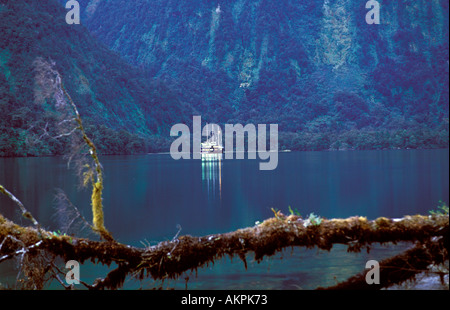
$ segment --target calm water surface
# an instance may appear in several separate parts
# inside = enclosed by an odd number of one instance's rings
[[[273,171],[259,171],[259,160],[223,160],[219,162],[204,162],[197,160],[173,160],[170,155],[160,154],[137,156],[101,156],[105,174],[104,206],[106,226],[118,241],[139,246],[143,243],[155,244],[160,241],[172,239],[181,227],[181,234],[198,235],[227,232],[252,225],[273,215],[271,208],[278,209],[287,214],[289,205],[305,216],[312,212],[325,218],[342,218],[358,215],[373,219],[379,216],[396,217],[413,214],[426,214],[437,206],[440,200],[449,202],[449,150],[409,150],[341,152],[303,152],[279,153],[279,167]],[[224,259],[210,266],[189,274],[188,289],[259,289],[263,288],[286,289],[309,289],[333,284],[363,270],[367,259],[383,259],[404,249],[408,245],[375,247],[369,254],[348,254],[344,246],[337,246],[330,252],[302,249],[288,250],[261,263],[250,263],[247,271],[239,260]],[[60,226],[53,207],[56,188],[61,188],[90,221],[90,190],[79,190],[77,178],[62,158],[48,158],[0,158],[0,182],[19,198],[46,229],[57,230]],[[0,212],[15,221],[24,223],[15,210],[15,206],[4,197],[0,197]],[[87,281],[105,270],[86,264],[82,268],[82,276]],[[180,280],[155,283],[164,287],[186,288],[183,276]],[[128,280],[126,288],[148,287],[156,284],[150,281],[140,283]],[[13,274],[11,267],[0,269],[0,283]]]

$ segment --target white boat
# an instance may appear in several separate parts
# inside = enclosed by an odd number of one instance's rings
[[[206,143],[201,143],[201,153],[204,154],[215,154],[220,153],[220,154],[224,152],[224,148],[222,146],[212,143],[204,142]]]
[[[209,136],[206,142],[201,143],[201,153],[204,154],[221,154],[224,152],[224,148],[222,145],[222,141],[221,132],[219,128],[217,135],[214,135],[214,131],[209,131],[211,134],[210,138]]]

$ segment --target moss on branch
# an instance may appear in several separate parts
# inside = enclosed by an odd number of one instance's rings
[[[97,280],[90,288],[103,289],[116,289],[121,287],[126,276],[132,274],[137,275],[141,279],[148,277],[155,279],[176,278],[187,271],[194,270],[225,256],[233,257],[238,256],[246,264],[245,258],[247,253],[254,252],[256,261],[261,261],[264,257],[272,255],[285,248],[294,246],[330,250],[334,244],[348,244],[348,251],[356,252],[375,243],[382,243],[407,241],[412,242],[426,242],[435,237],[448,238],[449,215],[409,216],[399,219],[378,218],[372,221],[362,217],[353,217],[346,219],[323,220],[320,225],[309,226],[305,227],[303,219],[296,215],[286,216],[279,214],[274,218],[270,218],[258,225],[227,233],[210,235],[200,237],[182,236],[172,241],[162,242],[155,246],[144,248],[138,248],[114,242],[105,241],[101,242],[67,236],[55,236],[49,232],[44,232],[41,238],[36,228],[19,226],[0,216],[0,243],[4,243],[0,249],[0,256],[13,257],[15,252],[28,247],[27,255],[38,255],[43,251],[67,260],[76,260],[81,263],[87,260],[107,265],[115,263],[119,266],[109,273],[105,278]],[[21,242],[7,241],[8,236]],[[39,246],[34,246],[40,242]]]

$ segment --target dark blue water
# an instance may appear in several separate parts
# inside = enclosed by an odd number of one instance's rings
[[[270,208],[279,209],[287,215],[289,206],[305,216],[312,212],[325,218],[342,218],[358,215],[372,219],[379,216],[396,217],[413,214],[426,214],[437,207],[440,200],[449,202],[449,150],[407,150],[340,152],[302,152],[280,153],[278,169],[271,171],[259,171],[259,160],[226,160],[210,163],[194,160],[173,160],[170,155],[160,154],[140,156],[105,156],[101,158],[105,173],[104,205],[106,226],[118,241],[139,246],[149,243],[153,245],[160,241],[172,239],[181,227],[181,234],[200,235],[225,232],[252,225],[274,215]],[[364,269],[366,259],[381,259],[395,253],[396,248],[379,247],[369,254],[347,254],[345,247],[336,246],[330,253],[302,249],[290,250],[258,264],[251,262],[246,272],[242,263],[225,259],[198,271],[198,278],[194,273],[189,276],[188,288],[313,288],[319,285],[330,285]],[[59,224],[53,208],[55,188],[62,188],[87,219],[91,218],[89,198],[91,192],[77,188],[79,182],[62,158],[13,158],[0,160],[0,182],[18,197],[47,229],[57,230]],[[0,197],[0,213],[18,222],[24,222],[16,213],[15,206],[4,197]],[[163,282],[166,287],[184,288],[185,280]],[[85,266],[85,278],[93,277],[94,268]],[[130,279],[129,287],[140,286]],[[151,282],[143,282],[144,288],[155,284]],[[0,268],[0,284],[2,274],[9,274]]]

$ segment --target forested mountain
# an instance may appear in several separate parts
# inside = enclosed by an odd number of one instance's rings
[[[78,104],[89,131],[103,153],[125,153],[167,149],[170,125],[178,122],[189,123],[194,113],[206,121],[220,123],[279,123],[281,148],[304,150],[448,147],[449,73],[448,0],[381,1],[381,24],[366,24],[366,1],[340,0],[317,0],[305,1],[283,0],[229,0],[221,2],[202,0],[138,0],[79,0],[82,13],[80,25],[68,25],[65,21],[65,0],[0,0],[0,156],[59,154],[65,143],[44,137],[37,144],[33,143],[53,117],[49,103],[36,96],[36,75],[33,65],[37,59],[54,62],[74,100]]]
[[[160,145],[159,136],[167,136],[171,126],[175,123],[182,122],[189,118],[191,109],[185,106],[167,86],[159,80],[150,77],[143,71],[128,64],[118,55],[92,37],[87,29],[81,25],[68,25],[65,20],[67,10],[56,0],[39,1],[35,0],[19,1],[0,0],[0,155],[11,156],[61,154],[68,139],[52,139],[56,118],[53,99],[43,93],[40,84],[48,82],[39,80],[37,67],[41,62],[53,63],[63,78],[65,86],[78,107],[89,134],[97,144],[101,153],[131,153],[158,150],[167,145]]]
[[[342,146],[361,148],[448,146],[448,0],[416,0],[380,1],[381,24],[366,24],[366,1],[342,0],[281,1],[263,0],[192,1],[158,0],[127,1],[82,0],[83,22],[101,40],[131,63],[150,69],[153,75],[176,85],[180,98],[200,111],[204,117],[216,122],[247,123],[279,123],[281,131],[292,134],[283,136],[282,143],[293,149],[325,149]]]

